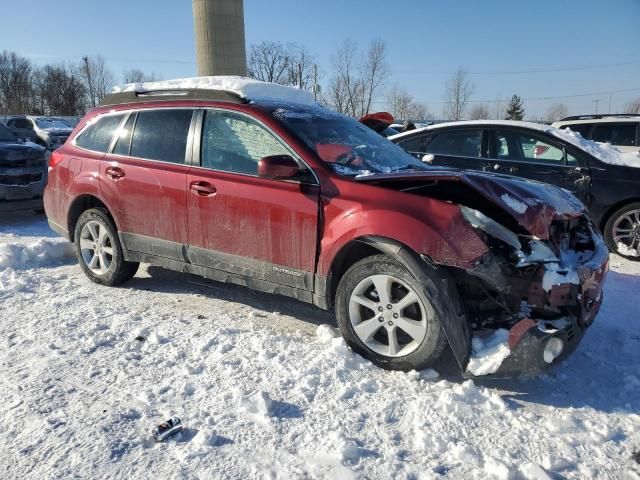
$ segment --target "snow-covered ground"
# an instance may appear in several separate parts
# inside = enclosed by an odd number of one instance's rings
[[[120,288],[100,287],[84,277],[70,252],[48,228],[43,217],[0,219],[0,336],[5,344],[0,353],[0,470],[3,478],[378,478],[544,479],[577,478],[640,479],[640,466],[632,457],[640,448],[640,265],[614,257],[601,313],[574,356],[542,379],[475,382],[441,378],[433,371],[406,373],[380,371],[350,352],[331,327],[317,327],[334,321],[330,315],[295,301],[154,268],[142,268],[137,277]],[[183,420],[185,432],[160,445],[151,440],[151,428],[175,414]]]

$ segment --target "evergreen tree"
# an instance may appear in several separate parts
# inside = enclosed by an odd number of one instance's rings
[[[524,117],[524,112],[523,103],[520,97],[514,94],[511,99],[506,110],[506,115],[505,120],[522,120]]]

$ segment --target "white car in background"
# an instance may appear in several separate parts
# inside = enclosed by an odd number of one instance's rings
[[[575,132],[580,133],[584,138],[603,143],[608,143],[614,146],[622,152],[634,153],[640,151],[640,115],[612,114],[607,115],[588,115],[567,117],[551,125],[557,128],[564,129],[568,128]]]

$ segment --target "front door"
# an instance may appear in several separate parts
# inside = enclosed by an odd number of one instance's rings
[[[234,274],[236,278],[241,277],[274,285],[284,285],[303,290],[312,290],[318,235],[319,188],[312,174],[288,147],[268,128],[247,115],[229,111],[212,109],[204,112],[201,125],[199,166],[194,166],[187,179],[188,189],[187,211],[189,230],[189,259],[194,264]],[[290,155],[297,159],[303,170],[298,180],[277,180],[258,177],[258,160],[270,155]]]
[[[183,249],[187,242],[186,193],[187,173],[190,167],[187,163],[187,144],[193,113],[192,109],[150,109],[132,113],[118,131],[111,152],[107,154],[101,166],[101,191],[113,210],[125,245],[128,250],[179,260],[184,260]]]
[[[568,154],[562,144],[546,137],[527,130],[505,128],[495,130],[490,138],[489,159],[487,163],[487,169],[493,171],[521,177],[551,184],[569,190],[584,202],[588,199],[590,180],[588,167],[578,159]]]

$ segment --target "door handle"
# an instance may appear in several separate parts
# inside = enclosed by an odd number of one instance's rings
[[[517,173],[519,171],[518,167],[511,167],[507,170],[511,173]]]
[[[115,180],[119,179],[125,176],[125,172],[119,167],[115,167],[111,166],[106,168],[105,173],[107,176]]]
[[[199,182],[194,182],[190,184],[190,189],[198,195],[203,196],[210,196],[216,193],[217,189],[212,185],[206,182],[198,181]]]

